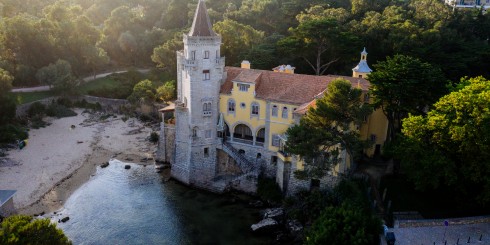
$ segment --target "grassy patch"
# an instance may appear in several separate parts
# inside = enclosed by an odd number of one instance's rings
[[[380,192],[383,193],[384,189],[387,188],[386,204],[388,200],[392,200],[392,206],[391,211],[395,212],[404,211],[417,211],[425,218],[436,218],[459,217],[486,215],[490,214],[488,208],[482,207],[469,199],[468,197],[458,196],[452,188],[442,187],[436,190],[419,191],[415,189],[414,185],[403,176],[387,176],[382,179],[380,186]]]
[[[29,103],[47,98],[54,96],[55,96],[55,93],[52,91],[42,91],[38,92],[20,92],[12,93],[14,96],[18,104],[24,104]]]

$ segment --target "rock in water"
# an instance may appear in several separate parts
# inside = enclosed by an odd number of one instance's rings
[[[284,209],[280,208],[273,208],[271,209],[267,209],[265,210],[264,219],[271,218],[276,220],[277,221],[282,221],[284,214]]]
[[[61,219],[61,222],[65,223],[66,222],[70,219],[69,217],[65,217]]]
[[[275,220],[271,218],[267,218],[260,221],[259,223],[251,225],[251,227],[252,231],[257,232],[258,232],[275,228],[278,226],[278,222]]]
[[[102,163],[100,167],[103,168],[105,168],[109,166],[109,162],[104,162],[106,163]]]
[[[126,169],[130,169],[132,167],[129,165],[125,165],[124,169],[125,168]]]

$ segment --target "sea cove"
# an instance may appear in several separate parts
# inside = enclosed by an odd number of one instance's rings
[[[248,207],[246,197],[242,196],[217,195],[189,188],[181,185],[172,180],[168,180],[168,173],[157,173],[152,166],[130,164],[130,170],[124,170],[125,163],[112,159],[108,168],[97,168],[97,172],[91,179],[72,194],[63,207],[52,219],[56,221],[64,217],[70,217],[69,221],[57,224],[75,244],[270,244],[268,238],[254,236],[250,230],[250,225],[259,221],[260,217],[260,210]]]

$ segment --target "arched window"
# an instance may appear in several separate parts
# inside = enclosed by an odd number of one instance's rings
[[[212,113],[211,102],[207,102],[203,103],[203,115],[211,115]]]
[[[259,142],[264,142],[265,140],[265,128],[261,128],[257,133],[256,137],[256,141]]]
[[[258,116],[259,114],[259,104],[254,102],[253,104],[252,102],[251,111],[251,115],[254,116]]]
[[[197,133],[198,129],[199,128],[195,127],[192,129],[192,137],[197,137]]]
[[[272,110],[272,116],[277,117],[278,115],[278,109],[277,105],[273,105]]]
[[[288,108],[287,107],[283,107],[282,112],[282,118],[283,118],[287,119],[288,117]]]
[[[243,124],[240,124],[235,127],[235,128],[233,137],[238,139],[253,140],[253,137],[251,129],[247,126]]]
[[[234,113],[235,111],[235,101],[232,99],[231,98],[228,102],[228,112],[230,113]]]

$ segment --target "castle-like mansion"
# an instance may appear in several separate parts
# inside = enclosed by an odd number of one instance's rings
[[[294,177],[294,171],[303,169],[303,163],[299,157],[289,155],[283,148],[287,138],[285,132],[291,126],[298,123],[300,119],[326,91],[328,84],[335,79],[340,78],[350,81],[352,85],[365,91],[362,99],[368,102],[369,98],[367,94],[370,84],[364,77],[372,71],[366,61],[367,53],[365,49],[361,54],[361,61],[353,70],[353,77],[333,76],[318,76],[294,74],[294,68],[290,66],[280,66],[270,71],[251,69],[251,64],[247,61],[243,62],[241,68],[233,67],[225,67],[225,58],[220,56],[221,37],[213,31],[204,1],[199,1],[190,32],[183,37],[184,50],[177,52],[177,99],[175,104],[161,110],[164,120],[161,128],[159,148],[157,159],[171,164],[171,174],[173,178],[186,184],[216,192],[223,192],[227,187],[255,193],[258,174],[261,173],[274,178],[285,193],[291,194],[302,188],[310,189],[312,185],[328,186],[334,184],[338,175],[348,171],[353,165],[344,151],[341,162],[323,180],[299,180]],[[381,111],[377,110],[368,117],[363,124],[359,126],[362,138],[371,140],[373,144],[372,148],[365,151],[368,156],[379,154],[386,135],[388,122]],[[172,113],[175,118],[167,120]]]

